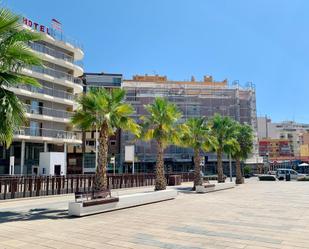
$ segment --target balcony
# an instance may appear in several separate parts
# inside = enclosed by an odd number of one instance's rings
[[[31,114],[44,115],[53,117],[70,119],[72,117],[73,113],[74,112],[70,112],[61,110],[53,109],[54,108],[40,107],[34,108],[29,105],[26,104],[25,106],[26,108],[26,112]]]
[[[36,93],[44,94],[55,97],[63,99],[72,100],[74,100],[74,95],[65,91],[59,90],[53,88],[45,87],[46,86],[41,87],[41,88],[28,85],[21,85],[23,84],[16,86],[17,88],[25,90]]]
[[[80,85],[82,85],[82,80],[79,78],[77,78],[70,74],[64,72],[49,68],[45,67],[37,66],[31,66],[33,67],[29,68],[31,70],[38,73],[45,74],[49,75],[56,78],[70,81],[73,83]]]
[[[53,138],[59,140],[81,140],[81,133],[77,132],[66,131],[60,130],[49,129],[32,127],[22,127],[17,131],[16,130],[15,135],[18,136],[27,136],[38,137],[45,138],[43,137]]]
[[[38,52],[50,55],[56,58],[61,59],[65,61],[69,62],[73,64],[74,63],[80,66],[81,67],[83,67],[83,65],[82,61],[74,61],[74,60],[73,56],[69,55],[58,50],[56,50],[42,44],[36,43],[32,43],[33,42],[29,43],[29,45],[33,50]]]

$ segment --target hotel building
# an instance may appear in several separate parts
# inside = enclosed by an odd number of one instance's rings
[[[81,134],[74,132],[69,120],[76,105],[75,96],[83,92],[82,80],[78,77],[83,74],[83,70],[82,65],[79,61],[83,59],[84,54],[82,48],[75,42],[67,38],[64,34],[23,17],[23,28],[38,32],[42,35],[42,40],[29,43],[30,48],[43,60],[44,67],[39,67],[23,68],[22,74],[33,77],[39,81],[41,85],[40,88],[24,85],[20,85],[16,88],[9,89],[16,94],[25,105],[28,120],[15,134],[13,143],[8,150],[0,146],[0,174],[9,174],[9,160],[10,156],[14,156],[14,174],[39,174],[39,158],[41,152],[63,152],[66,158],[67,146],[73,144],[82,144]],[[66,173],[66,166],[65,169],[57,169],[52,173],[57,175]]]

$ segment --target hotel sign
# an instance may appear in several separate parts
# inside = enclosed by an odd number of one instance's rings
[[[51,30],[50,28],[35,22],[34,22],[31,20],[27,18],[23,17],[23,18],[22,22],[29,27],[34,29],[35,30],[40,32],[47,33],[49,35],[51,35]]]

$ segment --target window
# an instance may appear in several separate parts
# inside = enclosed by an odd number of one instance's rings
[[[86,145],[89,146],[95,146],[95,141],[86,141]]]
[[[76,158],[70,158],[69,161],[69,165],[74,166],[72,165],[77,165],[77,161]]]
[[[34,100],[32,100],[31,103],[31,107],[30,112],[33,113],[38,114],[39,112],[39,102]]]
[[[39,102],[35,100],[32,100],[31,102],[30,111],[31,113],[38,114],[42,114],[42,110],[43,104],[42,102]]]
[[[114,77],[113,79],[113,83],[116,84],[120,84],[121,82],[121,78],[118,78]]]
[[[35,121],[30,121],[30,135],[33,136],[38,136],[39,134],[39,123]]]

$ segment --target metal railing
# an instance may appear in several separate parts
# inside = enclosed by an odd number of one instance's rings
[[[74,112],[70,112],[62,110],[52,109],[54,108],[40,107],[41,106],[35,107],[35,108],[30,105],[26,104],[25,105],[27,113],[34,114],[45,115],[55,117],[63,118],[67,118],[67,119],[72,117],[73,113]]]
[[[78,175],[56,176],[24,176],[0,177],[0,199],[9,199],[29,197],[52,195],[67,194],[82,191],[89,191],[93,190],[94,174],[90,175]],[[117,189],[134,187],[153,186],[155,183],[155,174],[150,173],[146,174],[125,174],[107,175],[107,180],[108,188],[113,189]],[[178,172],[165,175],[167,184],[169,185],[170,175],[180,175],[182,182],[193,181],[193,173],[184,173]]]
[[[35,72],[49,75],[55,77],[59,79],[62,79],[70,81],[76,84],[82,85],[82,80],[73,76],[73,75],[60,71],[53,69],[45,67],[37,66],[33,66],[30,68],[29,69]]]
[[[74,100],[74,95],[65,91],[59,90],[56,89],[43,86],[42,88],[28,85],[26,85],[21,84],[16,86],[17,88],[22,89],[36,93],[39,93],[44,94],[63,99]]]
[[[50,55],[57,58],[74,64],[74,63],[82,67],[83,67],[83,62],[81,61],[74,61],[74,57],[70,55],[65,53],[58,50],[56,50],[44,45],[43,44],[30,42],[29,45],[31,48],[32,49],[38,52],[39,52]]]
[[[65,43],[68,43],[74,46],[75,47],[80,49],[83,50],[83,46],[81,42],[80,42],[76,39],[68,36],[64,34],[61,32],[57,32],[53,30],[52,31],[54,32],[51,32],[51,36],[55,38],[56,40],[61,41]]]
[[[60,139],[81,139],[81,134],[78,132],[74,132],[59,130],[49,129],[33,127],[20,127],[15,133],[15,135],[26,135],[31,136],[46,137],[50,137]]]

